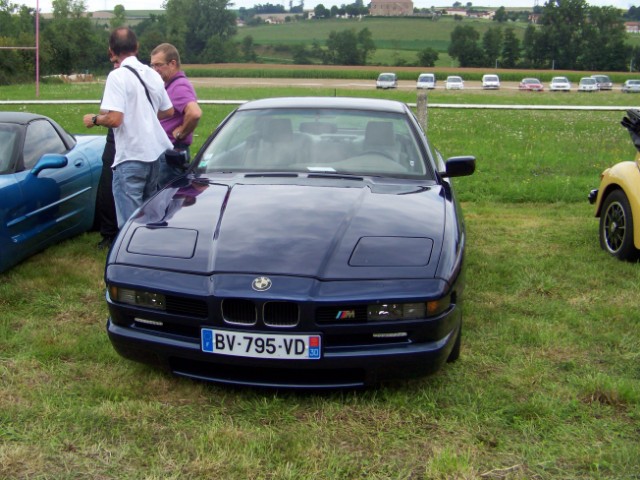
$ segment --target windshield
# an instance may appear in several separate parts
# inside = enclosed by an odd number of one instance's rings
[[[395,77],[396,76],[389,74],[385,74],[387,75],[380,75],[378,80],[381,81],[390,82],[394,81]]]
[[[416,135],[406,115],[382,112],[339,109],[266,109],[241,111],[233,115],[202,153],[197,171],[204,173],[234,171],[264,171],[393,176],[406,177],[418,177],[433,176],[424,161]]]
[[[9,173],[13,171],[15,152],[18,134],[18,126],[11,124],[0,124],[0,174]]]

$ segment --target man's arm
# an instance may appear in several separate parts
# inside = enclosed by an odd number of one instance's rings
[[[101,112],[102,113],[96,114],[88,114],[84,115],[83,122],[87,128],[91,128],[94,126],[102,126],[110,128],[117,128],[122,124],[124,116],[122,112],[113,111]]]
[[[194,131],[197,126],[202,115],[202,111],[197,102],[195,101],[191,101],[185,106],[184,113],[183,123],[172,131],[174,139],[179,140],[184,138]]]
[[[173,116],[174,112],[174,108],[172,106],[170,109],[166,110],[158,110],[157,117],[160,120]]]

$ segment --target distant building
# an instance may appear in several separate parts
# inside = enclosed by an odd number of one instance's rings
[[[370,16],[409,16],[413,15],[413,2],[410,0],[372,0],[369,9]]]
[[[624,24],[626,32],[629,33],[640,33],[640,22],[625,22]]]

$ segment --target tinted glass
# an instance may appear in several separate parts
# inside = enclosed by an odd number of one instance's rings
[[[275,109],[238,112],[232,117],[202,154],[199,168],[201,172],[238,171],[266,171],[394,176],[401,177],[423,177],[432,175],[423,158],[416,135],[408,118],[404,115],[368,111],[320,109]]]
[[[28,124],[23,154],[24,165],[26,169],[30,169],[34,167],[38,160],[46,153],[55,153],[62,154],[66,152],[66,147],[57,132],[49,122],[45,120],[37,120]]]
[[[18,130],[16,126],[11,124],[0,124],[0,174],[11,173],[15,165],[16,147],[18,135]]]

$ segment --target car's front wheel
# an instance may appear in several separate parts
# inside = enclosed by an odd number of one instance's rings
[[[600,241],[602,248],[615,257],[621,260],[635,260],[638,256],[638,250],[634,247],[633,232],[633,219],[630,204],[624,192],[620,190],[615,190],[608,195],[604,201],[600,221],[599,231]]]

